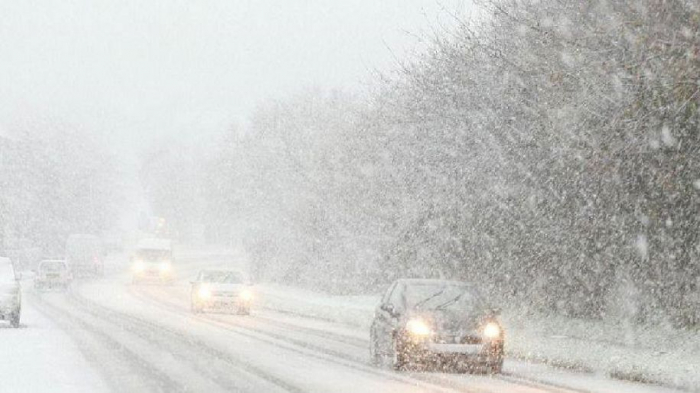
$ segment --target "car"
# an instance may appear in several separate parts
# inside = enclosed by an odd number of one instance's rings
[[[21,309],[21,303],[22,293],[20,284],[21,274],[15,272],[14,267],[10,259],[0,257],[0,320],[4,320],[9,321],[12,327],[17,328],[20,326]]]
[[[103,251],[101,239],[97,236],[88,234],[74,234],[69,236],[66,245],[65,258],[71,269],[74,274],[81,277],[95,276],[100,277],[104,275],[104,268]]]
[[[139,241],[132,257],[132,283],[147,282],[170,283],[174,280],[173,269],[173,259],[172,244],[169,239],[146,238]]]
[[[52,289],[59,288],[57,289],[67,290],[73,279],[72,274],[66,261],[64,260],[45,260],[40,262],[37,268],[33,286],[38,290]]]
[[[478,366],[489,372],[500,373],[503,365],[505,336],[503,327],[497,318],[498,310],[489,307],[473,284],[463,282],[432,279],[401,279],[394,282],[385,293],[376,309],[374,318],[370,328],[370,355],[372,363],[391,367],[397,370],[407,369],[413,366],[431,366],[443,370],[448,369],[460,371],[476,370]]]
[[[222,269],[207,269],[199,272],[195,280],[191,282],[191,309],[193,313],[200,313],[212,309],[233,311],[243,315],[249,315],[253,296],[250,284],[245,282],[243,274],[239,271]]]

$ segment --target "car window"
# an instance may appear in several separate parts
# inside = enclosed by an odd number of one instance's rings
[[[40,266],[40,270],[50,272],[58,272],[62,271],[67,270],[67,266],[62,262],[43,262]]]
[[[385,292],[382,298],[381,303],[382,304],[386,304],[388,303],[392,293],[397,284],[394,281]]]
[[[5,258],[0,258],[0,282],[7,283],[15,280],[15,274],[12,263],[9,259]]]
[[[389,304],[391,304],[398,310],[402,310],[404,304],[403,297],[403,293],[405,285],[401,283],[397,283],[394,288],[389,298]]]
[[[207,271],[202,274],[201,281],[213,283],[238,284],[242,283],[243,281],[241,274],[237,272],[223,271]]]

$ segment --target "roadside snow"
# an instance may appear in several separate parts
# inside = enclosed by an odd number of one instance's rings
[[[331,296],[303,289],[274,285],[257,285],[255,290],[259,295],[258,302],[260,306],[271,310],[319,319],[369,329],[376,305],[379,301],[379,296]]]
[[[2,342],[2,356],[0,356],[0,393],[47,392],[55,393],[104,392],[110,391],[94,368],[88,363],[70,338],[53,323],[38,312],[25,301],[23,305],[22,323],[20,328],[14,330],[5,322],[0,322],[0,342]]]
[[[700,333],[696,331],[679,331],[668,328],[645,328],[624,326],[618,322],[585,321],[553,316],[517,314],[513,311],[505,311],[501,317],[508,335],[507,350],[510,357],[543,363],[566,368],[575,368],[605,375],[619,379],[661,384],[693,391],[700,391]],[[258,305],[272,310],[330,321],[364,329],[369,329],[379,296],[333,296],[302,289],[277,285],[258,285],[255,290],[259,293]]]
[[[516,309],[505,309],[501,318],[505,326],[507,334],[506,350],[509,357],[566,368],[572,368],[619,379],[655,383],[700,393],[700,331],[679,331],[671,328],[634,326],[617,321],[592,321],[578,320],[557,316],[526,314]],[[255,285],[258,305],[271,310],[339,323],[356,328],[369,329],[380,296],[334,296],[308,290],[280,285]],[[205,256],[208,263],[239,261],[247,262],[243,252],[221,249],[213,253],[208,250],[195,251],[189,250],[192,255]]]

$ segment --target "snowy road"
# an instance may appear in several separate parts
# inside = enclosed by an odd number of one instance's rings
[[[189,278],[197,268],[191,260],[180,272],[181,280],[170,286],[131,285],[125,269],[115,266],[115,273],[102,280],[79,284],[69,293],[34,293],[29,287],[25,292],[25,308],[38,311],[72,339],[92,369],[85,371],[84,391],[102,391],[107,390],[137,392],[214,392],[223,391],[288,392],[528,392],[664,392],[672,390],[611,380],[604,377],[558,370],[544,366],[507,360],[504,375],[494,376],[430,373],[403,373],[377,369],[368,364],[367,333],[348,326],[256,308],[251,316],[216,314],[192,315],[189,310]]]

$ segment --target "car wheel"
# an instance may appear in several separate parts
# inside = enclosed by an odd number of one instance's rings
[[[197,304],[196,299],[195,301],[194,296],[191,300],[191,312],[195,314],[198,314],[203,312],[203,306]]]
[[[488,368],[488,372],[492,374],[498,374],[502,373],[503,363],[503,359],[499,360],[499,361],[489,364]]]
[[[20,324],[20,312],[19,310],[17,311],[11,315],[10,323],[13,328],[19,328]]]
[[[241,308],[240,310],[239,308],[238,314],[243,315],[250,315],[250,308]]]
[[[377,366],[382,366],[384,362],[382,356],[378,351],[376,334],[373,327],[370,330],[370,341],[369,345],[370,361],[372,365]]]
[[[408,357],[406,353],[404,345],[399,341],[401,341],[398,337],[394,337],[392,341],[392,368],[397,371],[405,369],[407,365],[408,361]]]

